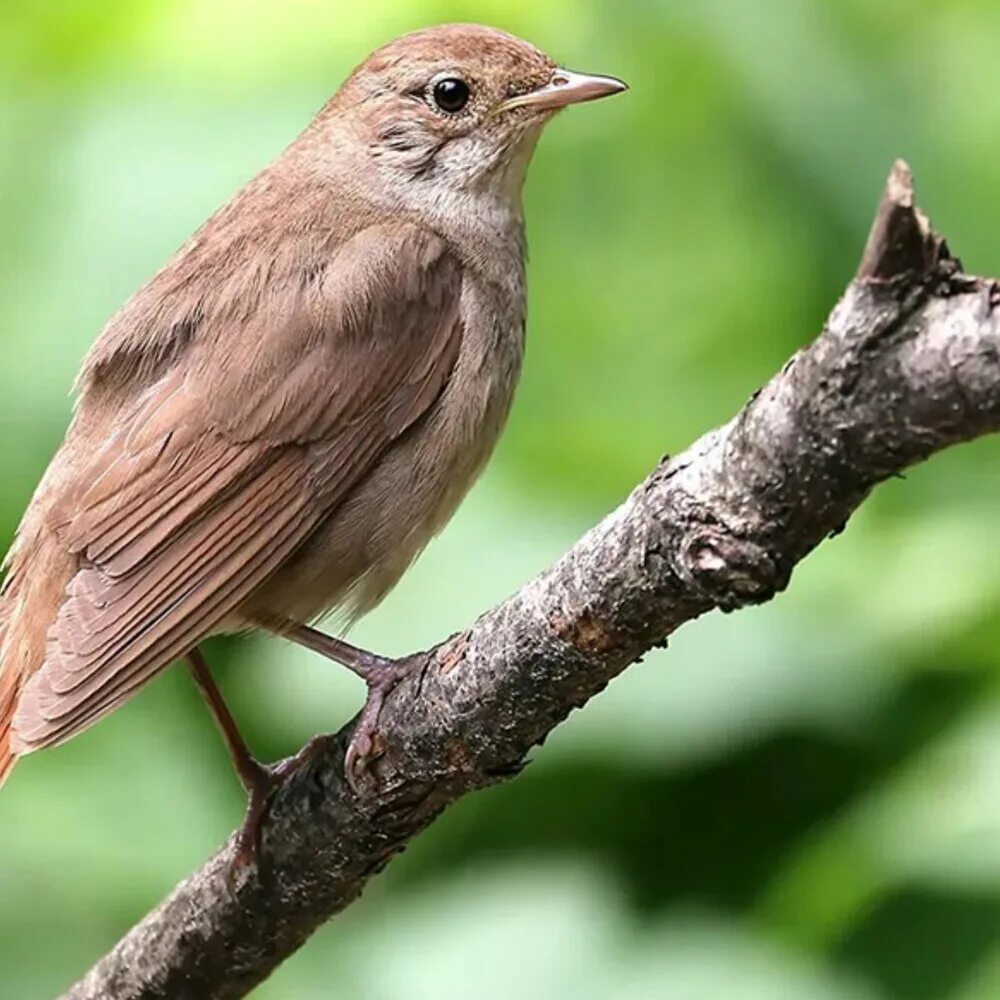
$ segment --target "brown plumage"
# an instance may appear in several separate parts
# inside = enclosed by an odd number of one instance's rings
[[[74,420],[19,526],[0,602],[0,784],[20,754],[64,742],[127,700],[145,682],[211,634],[261,626],[285,632],[334,608],[353,616],[375,605],[451,512],[481,469],[503,426],[520,368],[524,330],[523,231],[519,196],[526,166],[544,122],[561,106],[621,89],[608,80],[565,74],[529,44],[483,27],[451,25],[399,39],[363,63],[295,143],[215,216],[109,323],[83,365]]]

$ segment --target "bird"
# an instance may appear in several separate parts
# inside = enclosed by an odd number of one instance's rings
[[[117,708],[174,662],[185,661],[218,723],[248,798],[237,856],[252,860],[269,799],[289,770],[254,758],[213,679],[200,645],[210,636],[260,631],[291,640],[351,669],[365,680],[368,692],[345,757],[346,776],[356,793],[373,753],[382,703],[420,656],[391,659],[355,647],[314,627],[332,611],[349,623],[378,604],[430,539],[443,528],[488,460],[509,414],[524,355],[526,312],[523,184],[542,129],[561,109],[628,89],[618,78],[570,72],[527,41],[483,25],[451,24],[416,31],[386,44],[358,66],[293,143],[215,214],[108,322],[81,365],[70,426],[26,510],[6,559],[0,602],[0,786],[21,756],[68,741]]]

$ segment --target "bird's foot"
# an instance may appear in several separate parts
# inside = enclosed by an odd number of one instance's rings
[[[267,813],[271,797],[280,785],[280,780],[276,773],[276,768],[261,763],[253,759],[251,765],[245,768],[241,777],[248,796],[246,811],[243,822],[236,835],[235,848],[232,864],[233,872],[240,872],[258,860],[261,838],[261,830],[263,821]]]
[[[235,837],[235,852],[231,863],[230,880],[254,864],[260,869],[260,853],[262,828],[274,795],[293,774],[315,757],[328,741],[329,737],[319,736],[311,740],[296,754],[270,765],[262,763],[251,757],[240,769],[240,777],[248,796],[247,807],[243,822]]]
[[[403,679],[423,669],[428,660],[428,653],[419,653],[398,659],[383,658],[367,653],[362,675],[368,687],[367,697],[355,727],[345,757],[345,777],[353,792],[359,794],[361,783],[370,761],[382,751],[378,746],[378,723],[385,699]]]

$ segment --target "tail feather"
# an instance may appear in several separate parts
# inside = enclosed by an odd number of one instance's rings
[[[53,537],[23,526],[12,555],[6,561],[7,575],[0,589],[0,787],[16,764],[20,751],[14,726],[14,719],[25,683],[44,660],[47,629],[45,624],[59,604],[74,565],[75,557],[63,549]],[[30,576],[22,572],[26,560],[30,560],[33,570]]]
[[[18,686],[11,670],[4,670],[5,642],[8,629],[2,598],[0,596],[0,789],[8,777],[17,759],[10,746],[11,726],[16,706]]]
[[[6,780],[9,776],[17,760],[17,756],[12,750],[10,746],[9,739],[10,734],[9,726],[0,732],[0,788],[2,788]]]
[[[55,462],[40,484],[18,529],[14,542],[0,566],[0,684],[0,788],[9,776],[18,758],[20,750],[14,728],[14,719],[25,683],[44,661],[48,622],[53,618],[78,561],[46,527],[47,512],[50,506],[47,484],[56,467]],[[30,564],[31,574],[25,571]]]

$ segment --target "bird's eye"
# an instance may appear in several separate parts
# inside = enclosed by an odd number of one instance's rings
[[[461,112],[466,106],[471,96],[469,87],[463,80],[456,78],[448,78],[438,81],[433,88],[433,100],[439,109],[449,114],[455,114]]]

